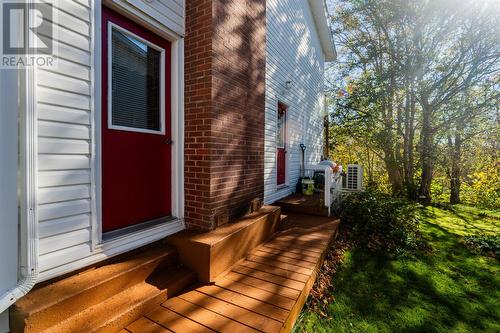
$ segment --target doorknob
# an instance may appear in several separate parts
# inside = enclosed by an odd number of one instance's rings
[[[175,142],[171,139],[167,139],[166,141],[165,139],[165,144],[171,145]]]

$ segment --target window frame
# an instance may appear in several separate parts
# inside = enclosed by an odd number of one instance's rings
[[[132,132],[161,135],[166,135],[165,112],[165,84],[166,60],[165,49],[145,39],[113,22],[108,21],[107,38],[107,49],[108,54],[107,65],[107,81],[108,88],[107,105],[108,109],[107,116],[107,127],[108,129]],[[123,33],[132,37],[152,48],[160,52],[160,122],[160,130],[154,130],[131,127],[128,126],[114,125],[112,121],[113,110],[112,105],[113,86],[112,77],[113,54],[112,41],[112,35],[113,29],[116,29]]]
[[[277,128],[276,135],[276,148],[279,149],[286,149],[286,128],[287,116],[288,106],[280,101],[278,101],[277,111],[277,115],[276,122],[277,120],[276,130]],[[281,137],[281,146],[277,136],[280,135]],[[281,109],[283,109],[283,113],[282,117],[280,117],[280,113]],[[281,125],[280,123],[281,120]]]

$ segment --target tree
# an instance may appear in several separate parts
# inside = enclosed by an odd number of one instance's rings
[[[500,6],[495,1],[421,0],[414,1],[398,0],[341,0],[336,2],[335,13],[331,16],[339,52],[339,62],[329,67],[327,81],[328,92],[335,103],[330,107],[333,129],[343,131],[383,162],[393,194],[398,195],[404,193],[411,199],[419,199],[426,204],[431,202],[431,185],[436,170],[437,152],[446,137],[450,158],[440,161],[444,169],[448,167],[454,202],[460,200],[460,189],[463,145],[474,131],[469,128],[482,113],[493,108],[494,94],[488,94],[480,104],[477,93],[499,73],[500,35],[499,20]]]
[[[448,104],[458,95],[465,93],[473,87],[488,79],[499,70],[498,60],[500,52],[498,20],[498,5],[491,1],[464,1],[460,2],[445,0],[436,0],[431,2],[423,1],[417,1],[413,2],[411,26],[414,55],[416,60],[414,71],[416,75],[416,95],[422,110],[421,121],[421,144],[420,157],[422,170],[420,184],[420,197],[424,203],[431,203],[431,193],[430,189],[433,175],[433,162],[436,132],[446,123],[439,122],[439,113],[449,113]],[[459,114],[444,117],[448,120],[463,117]]]

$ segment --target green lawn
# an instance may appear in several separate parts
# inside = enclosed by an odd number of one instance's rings
[[[306,309],[302,312],[294,332],[500,332],[500,266],[497,260],[472,253],[463,245],[462,236],[479,231],[492,234],[500,232],[500,222],[497,212],[487,212],[463,206],[455,206],[450,209],[427,208],[422,211],[421,231],[433,250],[427,254],[420,253],[410,257],[392,260],[383,256],[360,250],[347,251],[344,265],[333,278],[335,289],[335,301],[326,308],[327,319]]]

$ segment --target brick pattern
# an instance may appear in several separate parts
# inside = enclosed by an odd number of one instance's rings
[[[227,216],[231,219],[243,215],[249,211],[252,199],[263,198],[265,87],[265,35],[266,31],[265,0],[203,0],[199,1],[187,1],[186,16],[185,85],[186,140],[185,159],[186,221],[189,228],[213,229],[220,216]]]
[[[212,105],[211,101],[212,87],[211,63],[212,55],[212,0],[198,0],[194,1],[186,1],[186,26],[185,49],[185,162],[185,217],[189,226],[202,228],[212,223],[213,215],[211,211],[210,194],[211,123],[212,115]]]

